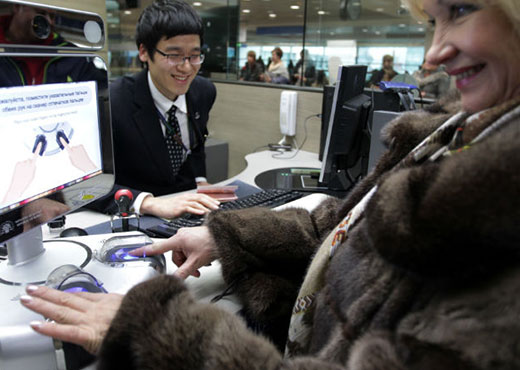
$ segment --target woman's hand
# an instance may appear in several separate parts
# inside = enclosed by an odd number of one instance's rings
[[[60,340],[77,344],[83,347],[89,352],[93,354],[97,353],[114,317],[120,306],[124,295],[114,294],[92,293],[68,293],[42,286],[29,285],[26,289],[27,295],[21,297],[20,301],[27,308],[44,316],[54,322],[43,322],[36,321],[29,324],[37,332]]]
[[[181,228],[175,235],[166,240],[160,241],[132,251],[131,254],[137,256],[162,254],[168,251],[172,250],[172,259],[174,263],[179,268],[173,273],[184,280],[191,275],[196,277],[200,276],[199,268],[207,265],[216,259],[216,246],[211,234],[206,226]]]
[[[140,209],[140,213],[153,215],[158,217],[167,218],[174,218],[186,213],[191,213],[201,215],[217,209],[220,203],[219,201],[205,194],[199,193],[187,193],[166,198],[157,198],[150,195],[145,198],[142,203]]]

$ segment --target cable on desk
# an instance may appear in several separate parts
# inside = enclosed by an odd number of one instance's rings
[[[295,153],[291,156],[285,157],[283,156],[284,152],[279,152],[279,154],[278,155],[274,154],[273,153],[272,158],[279,159],[291,159],[295,157],[303,147],[307,139],[308,134],[307,133],[307,124],[308,120],[315,117],[317,118],[321,118],[321,114],[314,114],[305,118],[304,123],[304,138],[301,145],[297,145]]]
[[[264,145],[259,147],[258,147],[253,150],[253,152],[256,152],[260,150],[261,149],[266,149],[270,147],[268,145]]]

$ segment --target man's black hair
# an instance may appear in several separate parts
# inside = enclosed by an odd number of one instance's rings
[[[201,18],[191,6],[183,1],[177,0],[156,0],[152,4],[145,8],[139,18],[136,29],[136,44],[139,49],[140,43],[144,45],[152,61],[155,47],[160,40],[164,37],[169,38],[181,35],[190,35],[195,34],[200,36],[201,46],[203,42],[204,27]]]

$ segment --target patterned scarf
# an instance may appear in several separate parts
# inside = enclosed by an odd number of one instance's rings
[[[499,106],[470,115],[464,112],[458,112],[449,119],[419,144],[391,170],[395,171],[404,168],[420,165],[426,162],[434,162],[468,149],[520,115],[520,96]],[[307,353],[312,333],[315,298],[325,285],[325,276],[330,260],[339,246],[344,244],[351,228],[355,226],[362,216],[368,202],[378,189],[376,184],[347,215],[322,243],[311,263],[297,297],[292,313],[285,353],[285,357],[293,357],[297,355]]]

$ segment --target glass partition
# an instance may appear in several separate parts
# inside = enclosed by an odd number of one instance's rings
[[[237,80],[243,79],[250,51],[266,74],[273,57],[271,52],[278,47],[282,52],[281,63],[287,68],[290,79],[285,83],[318,87],[335,81],[337,68],[341,64],[368,64],[368,80],[372,70],[381,70],[383,57],[387,55],[393,56],[393,68],[401,77],[412,74],[422,64],[428,32],[425,25],[411,18],[407,10],[401,6],[400,0],[203,0],[197,1],[187,0],[203,18],[206,28],[204,46],[207,57],[200,72],[214,79]],[[109,53],[112,77],[133,72],[141,68],[134,39],[135,25],[142,8],[150,4],[152,0],[107,0]]]

